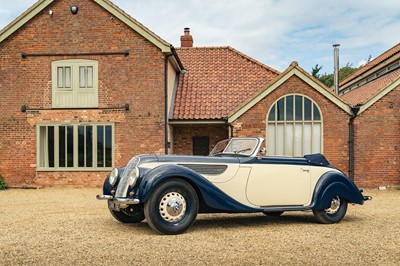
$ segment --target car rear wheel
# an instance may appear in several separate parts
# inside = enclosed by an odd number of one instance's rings
[[[348,204],[346,200],[347,199],[341,198],[343,197],[336,196],[331,200],[331,204],[329,208],[322,210],[313,210],[313,213],[316,219],[319,223],[328,224],[337,223],[341,221],[344,217],[347,211]]]
[[[151,228],[162,234],[179,234],[184,232],[193,224],[198,212],[198,198],[196,192],[190,184],[185,181],[178,179],[172,179],[162,183],[154,189],[149,199],[145,204],[144,211],[146,219]]]
[[[110,212],[115,219],[123,223],[138,223],[144,220],[145,218],[143,207],[139,205],[131,205],[126,208],[120,210],[122,211],[117,211],[110,209],[109,208]]]

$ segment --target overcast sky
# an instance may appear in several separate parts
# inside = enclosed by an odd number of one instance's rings
[[[180,46],[179,36],[183,34],[183,27],[190,27],[194,42],[194,46],[230,46],[280,71],[285,70],[292,61],[298,61],[300,66],[309,72],[316,63],[323,66],[322,72],[333,73],[333,44],[340,43],[340,66],[350,63],[357,66],[367,59],[370,55],[374,58],[400,42],[399,32],[400,26],[400,0],[239,0],[112,0],[115,4],[168,42],[176,47]],[[33,4],[37,0],[0,0],[0,29],[5,26]]]

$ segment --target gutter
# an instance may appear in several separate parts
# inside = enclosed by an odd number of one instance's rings
[[[177,53],[175,48],[171,45],[170,48],[171,48],[171,52],[174,57],[174,58],[180,69],[180,70],[184,70],[185,69]]]
[[[352,115],[349,120],[349,140],[348,145],[349,143],[349,175],[350,179],[354,181],[354,135],[354,120],[357,116],[358,113],[360,109],[360,107],[351,107]]]

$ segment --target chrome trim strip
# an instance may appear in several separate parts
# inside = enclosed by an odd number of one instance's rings
[[[125,198],[114,198],[114,203],[120,205],[118,204],[123,204],[130,205],[139,204],[140,202],[140,200],[139,199]]]
[[[96,198],[98,200],[112,200],[113,198],[113,196],[109,195],[97,195]]]
[[[114,198],[113,196],[109,195],[98,195],[97,194],[96,199],[101,200],[110,200],[114,202],[115,204],[120,205],[122,204],[131,205],[139,204],[140,202],[140,200],[139,199],[125,198]]]

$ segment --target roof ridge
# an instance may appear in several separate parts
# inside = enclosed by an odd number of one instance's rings
[[[122,17],[121,21],[131,27],[130,23],[136,27],[135,31],[139,34],[148,39],[153,38],[154,42],[151,40],[153,43],[156,42],[160,44],[160,46],[171,47],[172,45],[163,39],[141,23],[123,10],[111,1],[109,0],[94,0],[93,2],[98,5],[104,8],[111,13],[115,12]],[[7,38],[19,28],[30,20],[36,15],[50,4],[56,0],[39,0],[35,3],[16,18],[4,27],[0,32],[0,42]]]
[[[162,38],[147,27],[136,19],[122,9],[110,0],[100,0],[107,3],[111,6],[118,10],[118,11],[124,15],[135,23],[139,25],[144,29],[150,34],[164,44],[170,46],[171,44],[163,39]]]
[[[349,76],[339,83],[339,87],[343,86],[348,83],[352,80],[360,76],[380,63],[400,52],[400,43],[397,43],[397,44],[387,50],[369,62],[363,66],[358,70],[351,75]]]
[[[11,28],[21,20],[27,16],[34,10],[37,8],[47,0],[38,0],[34,3],[30,6],[30,7],[20,14],[14,19],[10,22],[4,27],[0,30],[0,43],[1,41],[1,36],[4,34]],[[47,4],[49,4],[54,1],[52,1]]]
[[[230,46],[199,46],[197,47],[179,47],[174,49],[179,50],[204,50],[209,49],[207,50],[221,49],[225,49],[229,51],[233,52],[239,55],[243,58],[250,61],[251,62],[260,66],[263,68],[268,70],[276,74],[281,74],[281,72],[249,56]]]
[[[280,74],[282,74],[279,71],[251,57],[241,52],[230,46],[227,47],[227,49],[232,51],[238,54],[244,58],[266,69],[279,75]]]
[[[194,50],[199,49],[197,50],[204,49],[226,49],[230,47],[228,46],[197,46],[195,47],[177,47],[174,49],[179,50],[189,50],[193,49]]]

